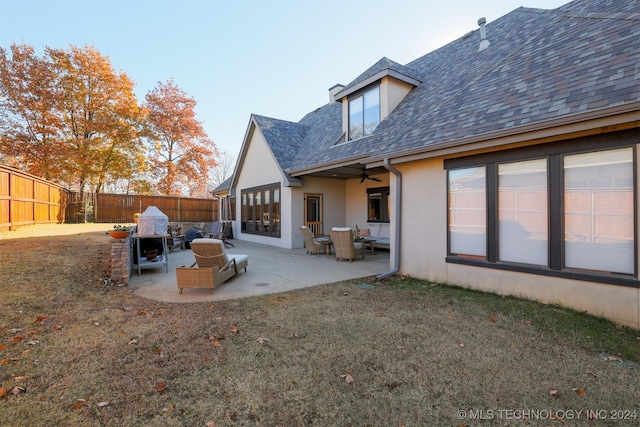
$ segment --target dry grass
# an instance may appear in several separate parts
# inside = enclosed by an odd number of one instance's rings
[[[407,279],[382,283],[357,281],[325,285],[283,294],[209,304],[169,304],[140,299],[126,288],[104,284],[109,239],[97,233],[0,241],[0,397],[0,425],[121,426],[308,426],[567,425],[638,425],[640,417],[640,371],[634,362],[640,362],[640,333],[589,316],[513,298],[505,298]],[[588,421],[586,410],[628,410],[634,421]],[[563,419],[547,419],[548,411],[568,411]],[[478,418],[486,420],[459,419],[459,410]],[[533,411],[527,421],[519,419],[521,409]],[[625,360],[606,360],[602,353]]]

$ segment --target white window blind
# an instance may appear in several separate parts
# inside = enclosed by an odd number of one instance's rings
[[[498,165],[498,175],[499,183],[498,194],[499,216],[499,259],[503,261],[542,265],[548,265],[548,210],[547,165],[546,159],[533,160]]]
[[[448,185],[449,195],[449,231],[450,253],[457,255],[464,255],[482,257],[486,257],[487,246],[486,223],[486,168],[482,166],[449,171]]]
[[[634,236],[633,151],[630,147],[606,151],[564,156],[564,173],[565,267],[616,273],[634,274]]]

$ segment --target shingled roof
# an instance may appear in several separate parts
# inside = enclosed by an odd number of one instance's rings
[[[479,29],[403,66],[384,57],[340,91],[344,94],[381,72],[392,70],[419,83],[387,118],[383,120],[371,136],[342,144],[342,106],[338,103],[328,104],[308,114],[298,124],[255,116],[255,122],[262,131],[283,170],[301,171],[342,162],[346,159],[387,156],[391,157],[410,150],[428,150],[435,144],[449,143],[498,131],[515,131],[522,126],[593,112],[616,105],[640,103],[640,0],[576,0],[554,10],[519,8],[486,26],[490,47],[482,51],[478,50],[480,40]]]

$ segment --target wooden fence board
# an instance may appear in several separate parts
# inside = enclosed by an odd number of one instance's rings
[[[0,165],[0,230],[41,223],[62,222],[63,218],[65,196],[67,191],[58,185],[11,167]]]
[[[138,195],[109,194],[99,193],[93,198],[88,194],[87,199],[92,201],[88,210],[88,215],[84,215],[82,194],[69,191],[56,184],[7,166],[0,165],[0,230],[41,223],[83,222],[87,219],[98,223],[133,223],[133,214],[144,211],[148,206],[155,206],[168,216],[170,222],[213,222],[217,217],[217,206],[212,199]]]

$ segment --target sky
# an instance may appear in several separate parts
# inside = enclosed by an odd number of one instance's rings
[[[403,65],[478,28],[477,19],[485,17],[489,23],[521,6],[551,10],[565,4],[570,0],[219,0],[0,0],[0,45],[7,50],[13,42],[31,45],[40,56],[45,47],[64,49],[70,46],[92,46],[109,59],[114,70],[125,73],[136,83],[135,92],[139,102],[160,82],[171,80],[197,102],[195,112],[209,138],[233,159],[239,154],[252,113],[295,122],[329,101],[328,89],[338,83],[346,85],[384,56]]]

